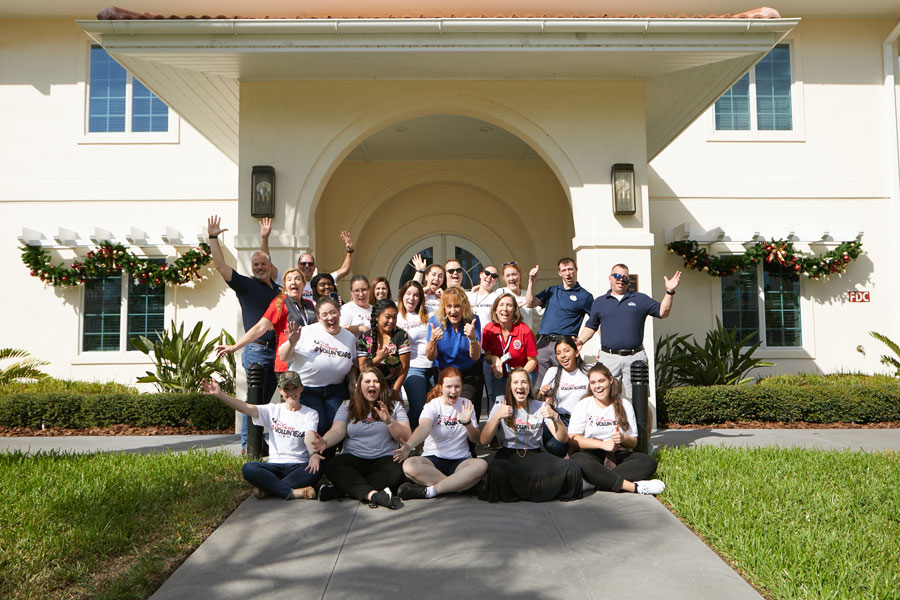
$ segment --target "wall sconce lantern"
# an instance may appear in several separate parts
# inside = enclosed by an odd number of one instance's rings
[[[270,218],[274,217],[275,199],[275,171],[273,167],[269,166],[253,166],[251,177],[251,216],[258,218],[268,217]]]
[[[636,213],[635,183],[634,180],[634,168],[633,164],[613,164],[612,171],[613,206],[615,215],[632,215]]]

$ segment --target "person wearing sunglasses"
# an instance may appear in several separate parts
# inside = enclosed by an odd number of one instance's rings
[[[676,289],[680,282],[681,272],[677,270],[671,279],[663,276],[666,292],[662,300],[658,302],[645,294],[628,290],[631,280],[628,267],[621,263],[614,266],[609,277],[610,289],[604,294],[597,297],[592,304],[589,318],[579,334],[577,342],[579,347],[591,339],[601,325],[601,350],[596,359],[607,366],[613,377],[623,383],[623,398],[632,399],[632,392],[630,365],[637,360],[648,361],[643,342],[646,317],[665,318],[670,314]]]
[[[444,268],[446,275],[446,288],[458,287],[456,288],[461,288],[464,277],[464,271],[460,262],[454,259],[445,261]]]
[[[310,252],[305,252],[298,257],[297,267],[303,275],[306,282],[303,294],[303,298],[311,302],[315,302],[313,289],[310,283],[316,273],[316,262],[314,257]],[[340,236],[345,246],[346,254],[343,262],[337,270],[331,273],[332,278],[335,284],[351,272],[352,268],[352,260],[355,249],[352,239],[348,231],[341,231]],[[267,250],[267,243],[262,247]]]

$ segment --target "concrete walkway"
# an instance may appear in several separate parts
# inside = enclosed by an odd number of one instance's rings
[[[410,501],[401,510],[373,509],[350,499],[327,502],[247,499],[183,564],[153,596],[153,600],[253,598],[257,600],[426,597],[430,600],[477,598],[524,600],[600,598],[757,599],[761,596],[654,498],[629,494],[594,493],[577,502],[490,504],[462,496]],[[663,430],[653,435],[654,445],[797,446],[828,449],[900,450],[900,430]],[[89,452],[101,450],[119,452],[182,451],[193,447],[239,449],[238,436],[97,437],[0,438],[0,450]]]

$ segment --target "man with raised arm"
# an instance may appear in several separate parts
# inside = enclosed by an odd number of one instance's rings
[[[646,317],[665,318],[669,316],[681,275],[681,271],[676,271],[672,278],[664,277],[666,292],[660,303],[643,293],[629,291],[630,278],[628,266],[620,263],[614,266],[609,277],[610,289],[606,294],[597,297],[591,307],[589,320],[579,334],[577,342],[579,346],[589,341],[599,327],[601,336],[601,351],[598,355],[598,361],[608,367],[613,376],[623,382],[623,396],[632,399],[632,389],[630,365],[637,360],[648,361],[643,342]]]
[[[274,272],[271,261],[267,253],[261,250],[254,253],[251,258],[252,278],[239,273],[226,263],[218,237],[228,229],[221,228],[221,217],[214,215],[208,219],[208,233],[210,250],[215,267],[230,288],[235,292],[241,307],[243,327],[246,332],[255,325],[263,315],[271,302],[280,292],[280,286],[271,278]],[[264,369],[263,392],[263,401],[268,402],[274,393],[276,384],[274,365],[277,341],[274,331],[268,331],[256,340],[247,345],[242,351],[241,362],[245,371],[254,363],[260,363]],[[271,220],[263,219],[260,223],[260,230],[264,246],[267,246],[268,234],[271,230]],[[246,446],[247,416],[243,415],[241,437],[242,450]]]
[[[310,283],[316,272],[316,264],[315,259],[312,254],[308,252],[304,252],[298,259],[296,268],[301,271],[306,282],[303,293],[303,298],[313,303],[313,292]],[[352,258],[355,248],[351,237],[349,231],[341,231],[340,236],[345,246],[346,254],[342,264],[337,270],[330,274],[334,280],[335,284],[351,272],[352,266]],[[261,226],[262,246],[262,251],[268,253],[268,233],[271,229],[271,222],[269,222],[268,231],[264,234]]]
[[[533,294],[533,283],[539,270],[539,264],[531,269],[525,297],[525,305],[532,308],[539,306],[545,307],[537,338],[538,360],[537,381],[542,381],[545,372],[552,366],[556,366],[555,345],[564,336],[576,337],[584,317],[588,314],[594,297],[577,282],[577,267],[573,258],[565,257],[558,260],[558,274],[562,283],[547,288],[537,294]]]

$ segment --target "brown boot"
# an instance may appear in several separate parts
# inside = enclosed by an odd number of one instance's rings
[[[293,499],[316,499],[316,492],[313,487],[307,486],[308,487],[294,489],[292,495]]]

